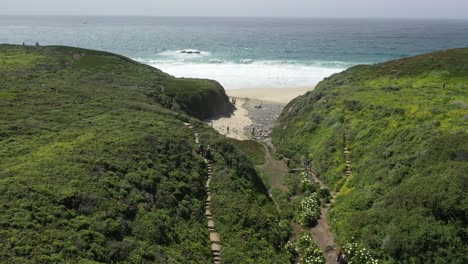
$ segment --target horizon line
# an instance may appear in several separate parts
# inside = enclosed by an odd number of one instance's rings
[[[364,19],[387,20],[435,20],[458,21],[468,21],[468,18],[454,18],[432,17],[433,18],[425,17],[343,17],[321,16],[296,16],[298,17],[290,16],[239,16],[235,15],[231,16],[221,16],[199,15],[138,15],[108,14],[104,14],[100,15],[94,14],[89,15],[81,14],[4,14],[0,13],[0,16],[23,17],[80,17],[132,17],[139,18],[137,17],[156,18],[243,18],[256,19],[254,18],[263,19],[339,19],[347,20],[358,19]]]

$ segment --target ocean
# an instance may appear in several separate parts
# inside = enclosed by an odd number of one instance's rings
[[[145,17],[58,17],[36,16],[0,16],[0,43],[20,44],[24,42],[31,45],[38,41],[41,45],[63,45],[110,51],[124,55],[140,62],[148,64],[178,77],[210,78],[219,81],[226,89],[247,88],[275,88],[312,87],[323,78],[357,64],[376,63],[443,49],[468,46],[468,20],[458,21],[344,19],[243,18]]]

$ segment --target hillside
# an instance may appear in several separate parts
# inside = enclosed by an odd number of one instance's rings
[[[197,147],[193,141],[193,133],[182,122],[190,122],[196,126],[204,142],[213,144],[214,170],[212,183],[213,211],[221,235],[223,261],[227,263],[249,263],[254,259],[259,263],[284,263],[284,253],[280,250],[288,236],[288,231],[276,230],[277,215],[251,162],[225,139],[203,123],[185,114],[200,118],[220,114],[229,114],[232,108],[221,86],[209,80],[177,79],[153,68],[110,53],[66,47],[26,47],[0,44],[0,263],[208,263],[212,259],[204,206],[206,197],[205,182],[208,176],[205,163],[194,151]]]
[[[329,214],[330,224],[340,245],[355,242],[361,247],[370,249],[373,254],[389,263],[467,263],[468,237],[468,174],[468,48],[442,51],[380,64],[356,66],[326,79],[318,84],[315,90],[294,100],[286,106],[273,132],[274,142],[280,153],[299,162],[307,158],[311,159],[314,171],[339,195]],[[349,143],[352,174],[345,177],[344,143],[345,133]]]

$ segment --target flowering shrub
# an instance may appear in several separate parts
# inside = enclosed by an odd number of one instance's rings
[[[350,243],[343,247],[344,251],[349,264],[375,264],[379,263],[378,259],[374,258],[371,253],[368,249],[359,247],[357,243]]]
[[[296,244],[290,241],[288,241],[285,245],[284,247],[286,252],[289,254],[289,258],[291,262],[291,264],[294,260],[297,254],[297,251]]]
[[[301,192],[308,192],[312,193],[316,191],[316,187],[314,183],[310,180],[308,175],[304,172],[303,171],[300,175],[300,180],[299,185]]]
[[[317,245],[313,239],[310,234],[304,234],[300,237],[299,244],[299,251],[301,258],[301,263],[304,264],[321,264],[325,263],[325,260],[320,249]]]
[[[319,219],[321,214],[320,209],[320,201],[316,193],[314,193],[302,199],[296,214],[296,218],[298,223],[302,225],[309,226],[316,224],[317,220]]]
[[[318,190],[319,195],[321,198],[325,198],[330,196],[330,192],[328,188],[329,187],[323,186]]]

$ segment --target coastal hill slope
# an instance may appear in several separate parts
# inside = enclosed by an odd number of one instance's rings
[[[286,106],[273,132],[274,141],[280,153],[299,162],[307,158],[312,159],[313,169],[338,195],[330,211],[328,219],[339,244],[357,243],[360,247],[370,249],[378,257],[392,263],[467,263],[468,227],[468,129],[468,48],[447,50],[373,65],[360,65],[330,77],[319,83],[315,90],[295,99]],[[345,132],[349,143],[352,174],[345,176],[344,143]]]
[[[212,210],[222,242],[222,259],[228,263],[248,263],[252,259],[257,259],[259,263],[286,263],[285,256],[281,249],[288,236],[288,230],[278,229],[278,216],[252,163],[225,139],[202,122],[185,114],[200,118],[221,114],[228,114],[232,109],[222,87],[212,81],[174,78],[156,69],[115,54],[69,47],[40,47],[0,45],[0,263],[209,263],[212,258],[204,206],[206,197],[205,184],[208,176],[205,163],[195,152],[194,134],[183,124],[188,121],[197,128],[204,143],[212,145],[214,160],[212,187]]]

